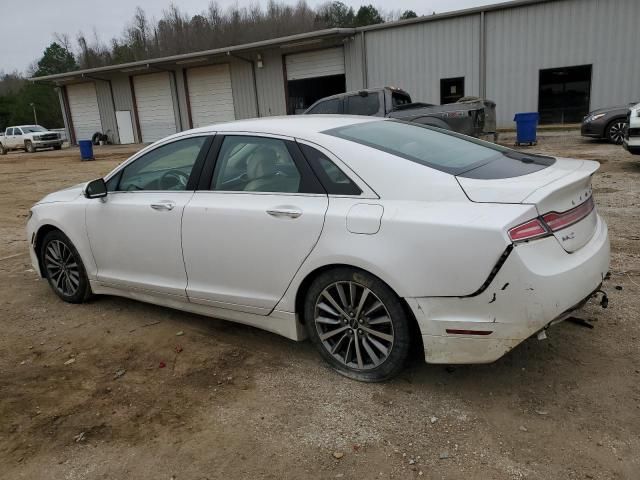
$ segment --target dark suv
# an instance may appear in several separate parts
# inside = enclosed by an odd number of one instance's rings
[[[627,115],[630,107],[639,102],[633,102],[628,105],[609,107],[592,111],[583,119],[581,130],[581,135],[594,138],[605,139],[615,144],[622,144],[627,126]]]

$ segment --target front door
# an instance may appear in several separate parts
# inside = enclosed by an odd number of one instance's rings
[[[192,302],[266,315],[272,310],[283,295],[299,267],[314,247],[321,233],[328,204],[327,196],[291,141],[270,137],[227,135],[221,145],[212,180],[205,190],[198,190],[185,210],[183,221],[183,250],[188,277],[187,295]]]
[[[86,210],[86,223],[92,252],[97,265],[97,280],[106,284],[122,287],[143,289],[147,291],[184,296],[187,282],[181,248],[181,222],[184,209],[194,193],[194,182],[210,141],[207,136],[195,136],[166,143],[146,153],[127,165],[107,182],[109,193],[105,199],[91,200]]]

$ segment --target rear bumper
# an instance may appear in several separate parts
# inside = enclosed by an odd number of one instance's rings
[[[406,298],[420,326],[425,352],[425,360],[429,363],[488,363],[496,360],[527,338],[554,322],[565,318],[572,309],[581,305],[600,285],[609,269],[609,243],[607,226],[599,216],[595,233],[588,243],[578,251],[568,254],[553,236],[524,244],[517,245],[487,289],[475,297],[440,297]],[[480,335],[464,333],[470,330],[484,333]]]

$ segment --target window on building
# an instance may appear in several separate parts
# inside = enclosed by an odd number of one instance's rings
[[[440,84],[440,103],[443,104],[455,103],[460,99],[465,96],[464,89],[464,77],[441,79]]]
[[[547,124],[580,123],[585,115],[589,112],[592,69],[592,65],[577,66],[539,70],[539,92],[538,109],[541,124]]]

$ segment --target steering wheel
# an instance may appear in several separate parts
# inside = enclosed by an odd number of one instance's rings
[[[180,170],[174,169],[166,172],[162,175],[159,181],[161,189],[166,190],[176,189],[176,187],[182,187],[182,189],[185,189],[188,181],[189,176],[184,172]]]

